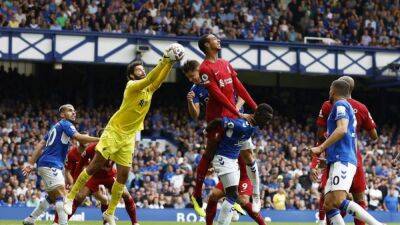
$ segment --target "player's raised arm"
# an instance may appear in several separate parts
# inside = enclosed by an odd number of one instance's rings
[[[127,83],[127,91],[136,91],[141,90],[151,85],[151,90],[155,91],[167,77],[172,66],[175,62],[180,60],[184,57],[184,52],[183,47],[179,44],[173,44],[168,48],[166,49],[163,58],[159,62],[155,68],[148,73],[150,74],[145,75],[144,70],[143,66],[137,67],[138,62],[134,62],[128,66],[128,76],[131,80]],[[139,79],[136,79],[136,70],[140,70],[139,69],[144,71],[139,71],[138,73]],[[131,79],[133,75],[135,79]]]

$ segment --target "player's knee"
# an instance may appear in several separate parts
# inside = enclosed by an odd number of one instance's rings
[[[339,208],[342,201],[337,197],[339,196],[332,195],[330,196],[325,198],[324,205],[324,209],[327,211],[329,211],[333,209],[337,209]]]
[[[130,168],[129,167],[119,166],[117,168],[117,182],[123,184],[125,183],[128,178]]]
[[[210,195],[209,197],[209,201],[218,201],[219,200],[218,193],[217,195],[216,191],[213,190]]]

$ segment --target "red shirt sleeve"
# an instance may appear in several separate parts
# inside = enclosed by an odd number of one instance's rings
[[[317,156],[313,156],[312,159],[310,166],[311,169],[315,169],[318,165],[320,161],[318,157]]]
[[[239,113],[235,106],[231,103],[228,99],[221,91],[218,86],[218,84],[213,73],[208,69],[204,66],[201,66],[200,69],[201,78],[204,85],[208,90],[209,91],[209,95],[224,107],[239,117]]]
[[[376,125],[368,109],[364,104],[363,107],[363,111],[362,109],[363,116],[362,114],[363,121],[362,126],[365,130],[369,131],[376,128]]]
[[[255,111],[257,107],[257,105],[239,79],[238,80],[237,73],[229,63],[228,62],[228,67],[230,71],[232,76],[233,84],[235,90],[238,96],[239,96]]]
[[[324,127],[328,126],[327,125],[327,120],[329,116],[331,109],[331,103],[330,103],[327,101],[325,101],[321,107],[318,117],[316,122],[317,126]]]

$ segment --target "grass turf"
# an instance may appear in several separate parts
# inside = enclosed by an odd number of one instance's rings
[[[68,225],[100,225],[103,223],[100,221],[95,221],[75,222],[71,221]],[[140,225],[175,225],[178,223],[176,222],[163,222],[155,221],[153,222],[140,222]],[[270,223],[273,225],[317,225],[314,223],[295,223],[275,222]],[[12,221],[0,220],[0,225],[22,225],[22,221]],[[234,222],[233,225],[252,225],[257,224],[254,222]],[[49,221],[39,221],[35,223],[37,224],[35,225],[50,225],[53,224]],[[126,221],[117,221],[117,225],[130,225],[130,222]],[[204,225],[204,223],[196,222],[198,223],[183,223],[179,222],[179,224],[196,225]],[[391,225],[400,225],[400,223],[388,223]]]

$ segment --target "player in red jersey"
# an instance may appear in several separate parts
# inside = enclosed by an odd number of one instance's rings
[[[246,165],[242,157],[239,155],[238,162],[240,170],[240,180],[238,188],[239,196],[237,200],[242,207],[255,222],[260,225],[266,225],[266,220],[265,222],[260,212],[254,212],[252,208],[252,204],[250,202],[250,197],[253,193],[253,186],[248,176],[247,177]],[[212,225],[216,214],[218,201],[225,196],[224,189],[222,182],[219,182],[212,191],[208,199],[208,202],[206,210],[206,225]]]
[[[350,84],[350,96],[347,96],[347,100],[350,104],[353,107],[357,122],[356,130],[358,133],[363,129],[368,132],[371,139],[376,140],[378,137],[376,129],[376,125],[367,107],[357,100],[351,98],[351,93],[354,88],[354,80],[348,76],[343,76],[338,79],[343,80]],[[357,169],[350,191],[353,195],[354,201],[365,209],[367,205],[365,201],[365,194],[366,186],[365,173],[362,164],[362,156],[361,151],[357,148]],[[320,143],[325,139],[326,126],[327,120],[332,109],[332,105],[330,101],[325,101],[322,106],[317,121],[318,131],[317,135]],[[319,163],[318,158],[313,158],[313,161],[311,165],[311,177],[313,181],[318,180],[318,172],[316,168]],[[323,207],[324,203],[324,196],[320,197],[319,216],[320,224],[325,224],[325,211]],[[326,168],[322,173],[320,189],[323,191],[325,187],[328,176]],[[355,225],[365,225],[365,223],[354,218]]]
[[[190,81],[196,84],[202,84],[207,88],[209,96],[206,109],[206,121],[209,122],[216,118],[223,117],[236,118],[241,117],[245,118],[248,116],[239,112],[235,105],[238,96],[255,111],[257,105],[251,97],[238,78],[236,72],[228,61],[218,58],[218,53],[221,49],[220,40],[214,35],[208,34],[201,37],[198,43],[199,47],[206,55],[205,59],[198,68],[194,67],[184,73]],[[207,133],[207,145],[206,150],[197,168],[196,184],[193,196],[191,197],[196,213],[201,216],[205,215],[202,205],[202,199],[201,195],[203,182],[207,171],[215,152],[219,139],[221,131],[217,129],[213,132]],[[249,175],[255,187],[253,195],[253,209],[258,212],[260,209],[259,184],[259,175],[256,161],[252,154],[252,149],[243,147],[245,150],[241,154],[246,162]],[[252,141],[249,140],[249,147]]]

